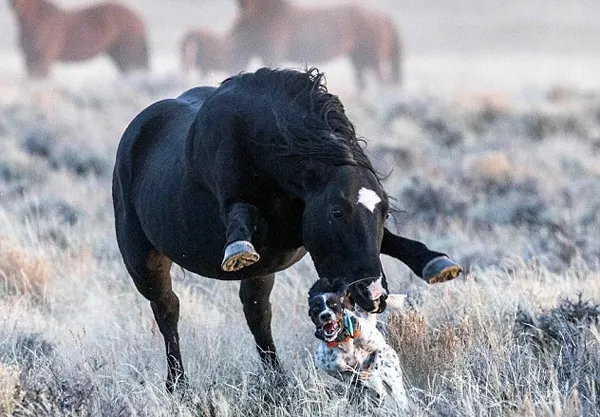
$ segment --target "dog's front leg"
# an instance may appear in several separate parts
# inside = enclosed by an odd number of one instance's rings
[[[363,362],[358,372],[358,380],[364,385],[370,378],[372,374],[373,370],[373,365],[376,361],[377,351],[375,350],[369,354]]]

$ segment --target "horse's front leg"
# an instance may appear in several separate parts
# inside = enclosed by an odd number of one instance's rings
[[[258,209],[252,205],[242,202],[238,202],[225,209],[227,213],[226,246],[224,252],[224,257],[222,263],[222,269],[225,271],[236,271],[244,267],[252,264],[258,261],[260,256],[252,244],[252,237],[258,226]]]
[[[30,77],[35,78],[44,78],[49,74],[52,66],[60,57],[63,43],[63,38],[60,34],[55,36],[46,30],[43,30],[32,38],[22,44],[27,45],[25,48],[25,57],[27,72]]]
[[[278,371],[282,370],[281,365],[276,354],[276,350],[272,335],[271,328],[272,311],[269,299],[274,283],[275,274],[271,274],[263,277],[252,278],[241,281],[239,293],[247,323],[254,337],[259,354],[264,364]]]
[[[240,106],[232,98],[226,97],[209,101],[203,105],[196,119],[196,130],[186,155],[187,163],[193,176],[197,176],[199,181],[211,191],[218,201],[220,218],[226,230],[226,243],[221,268],[226,272],[236,271],[259,261],[259,255],[252,244],[252,235],[256,230],[259,217],[258,209],[244,200],[244,196],[253,185],[253,178],[248,176],[246,170],[252,163],[250,156],[241,139],[246,134],[236,112],[231,110]]]
[[[395,258],[406,264],[415,274],[430,284],[447,281],[456,278],[463,270],[461,266],[446,255],[442,253],[430,250],[425,244],[396,235],[384,227],[384,234],[381,249],[381,253]]]
[[[28,76],[32,78],[42,78],[46,77],[49,73],[54,59],[45,52],[31,51],[25,54],[25,63]]]

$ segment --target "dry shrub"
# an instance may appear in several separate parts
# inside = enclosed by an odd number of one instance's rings
[[[600,397],[598,393],[600,382],[600,305],[597,301],[583,301],[581,296],[575,301],[565,298],[557,306],[534,315],[522,310],[518,314],[515,322],[514,333],[515,340],[522,350],[529,351],[532,357],[537,359],[546,374],[552,376],[547,381],[559,395],[566,409],[578,410],[587,416],[593,410],[600,411]]]
[[[13,243],[5,240],[0,240],[0,295],[29,295],[35,298],[42,298],[50,281],[50,271],[46,262],[42,259],[36,258],[29,255],[24,250]]]
[[[468,321],[464,320],[456,324],[444,324],[437,329],[429,327],[422,311],[411,311],[406,314],[398,315],[391,315],[388,320],[389,344],[398,352],[403,370],[411,384],[422,389],[427,389],[435,377],[444,374],[452,369],[457,363],[461,354],[469,342],[471,331]]]
[[[15,406],[15,396],[18,385],[19,373],[15,367],[6,366],[0,362],[0,415],[10,415],[13,413]]]
[[[491,152],[477,157],[467,158],[464,164],[464,170],[470,172],[472,176],[484,181],[490,182],[494,184],[503,184],[509,181],[512,177],[514,168],[509,161],[507,155],[503,152],[498,151],[494,152]]]
[[[472,112],[478,111],[483,112],[504,113],[508,113],[512,107],[511,98],[506,93],[499,91],[486,91],[474,92],[470,91],[462,94],[458,97],[457,104],[464,110]]]

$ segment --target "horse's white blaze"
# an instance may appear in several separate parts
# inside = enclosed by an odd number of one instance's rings
[[[382,201],[378,194],[372,190],[362,187],[358,193],[358,204],[362,204],[365,207],[373,213],[376,205]]]

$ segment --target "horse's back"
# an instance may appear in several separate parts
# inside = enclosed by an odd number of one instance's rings
[[[121,4],[115,3],[101,3],[93,5],[72,9],[67,12],[70,18],[78,21],[89,26],[95,25],[99,28],[103,27],[105,28],[116,23],[120,25],[122,30],[129,32],[143,32],[145,27],[144,19],[135,11]]]
[[[177,100],[187,103],[191,106],[197,107],[199,109],[203,103],[216,89],[216,87],[201,86],[192,88],[186,91],[177,97]]]
[[[159,158],[165,158],[169,155],[164,152],[164,147],[170,148],[169,154],[177,154],[182,157],[184,142],[201,106],[206,99],[216,88],[212,87],[195,87],[184,92],[176,98],[162,100],[152,104],[137,115],[124,132],[117,153],[117,159],[115,167],[115,175],[118,168],[127,163],[133,165],[143,159],[147,159],[153,155]],[[137,164],[137,169],[142,169],[143,165]]]
[[[268,274],[287,268],[301,258],[305,252],[296,238],[298,234],[296,217],[288,219],[291,211],[297,209],[294,197],[285,195],[278,188],[266,183],[256,183],[256,188],[247,192],[261,193],[259,206],[264,208],[265,221],[271,223],[265,236],[257,247],[261,254],[261,262],[246,268],[241,272],[225,272],[220,268],[226,231],[220,219],[218,200],[195,170],[205,164],[214,168],[214,160],[198,159],[192,167],[187,157],[190,134],[194,136],[194,141],[202,140],[197,130],[202,121],[203,102],[214,96],[215,87],[195,87],[175,98],[159,101],[142,111],[125,130],[118,148],[113,178],[113,199],[117,237],[126,265],[141,256],[140,251],[146,245],[153,248],[174,262],[186,269],[204,276],[222,279],[237,279]],[[272,207],[275,203],[289,208],[284,211]]]
[[[198,235],[213,234],[214,223],[199,224],[196,213],[203,213],[211,217],[218,217],[213,199],[188,179],[185,164],[186,139],[194,127],[197,114],[204,101],[215,88],[209,87],[197,87],[185,92],[177,98],[161,100],[149,106],[138,114],[125,130],[118,147],[113,177],[113,200],[118,242],[126,263],[138,249],[139,240],[146,242],[179,264],[195,272],[204,272],[209,276],[213,271],[200,270],[186,263],[186,259],[179,259],[180,255],[188,250],[199,252],[198,247],[206,248],[204,257],[219,265],[220,247],[218,252],[201,240],[194,242],[185,230],[184,224],[195,230],[199,230]]]
[[[66,33],[65,44],[60,58],[67,61],[77,61],[91,58],[103,52],[108,52],[116,61],[121,70],[131,67],[147,68],[147,43],[145,29],[145,22],[141,15],[129,8],[117,3],[102,3],[94,5],[63,11]]]

